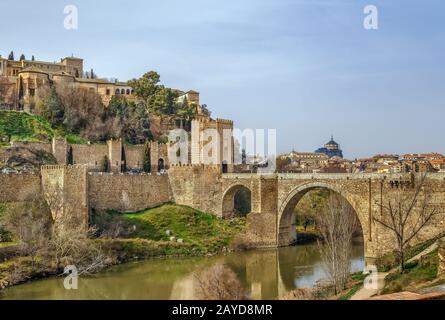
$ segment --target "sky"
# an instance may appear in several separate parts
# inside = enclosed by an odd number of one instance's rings
[[[13,49],[17,58],[23,52],[28,58],[33,54],[37,60],[54,61],[73,55],[85,59],[85,70],[93,68],[100,77],[115,77],[122,81],[138,77],[150,69],[158,72],[164,85],[185,90],[192,89],[201,92],[201,102],[207,104],[214,117],[233,119],[237,128],[277,129],[278,151],[313,151],[327,142],[332,134],[343,150],[345,157],[352,159],[380,153],[445,152],[445,142],[443,138],[445,113],[445,24],[444,20],[445,2],[441,0],[229,0],[222,1],[202,0],[125,0],[57,0],[31,1],[1,0],[3,9],[0,13],[0,54],[6,56]],[[365,5],[375,5],[378,10],[378,30],[366,30],[363,26]],[[78,30],[64,29],[65,5],[75,5],[78,10]]]

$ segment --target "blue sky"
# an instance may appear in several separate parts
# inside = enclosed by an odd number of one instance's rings
[[[201,102],[207,104],[215,116],[233,119],[238,128],[276,128],[279,152],[291,150],[312,151],[326,142],[333,133],[348,158],[368,156],[376,153],[445,152],[443,133],[445,114],[445,68],[444,64],[445,42],[445,2],[438,0],[233,0],[218,1],[202,0],[128,1],[80,0],[60,1],[2,0],[2,7],[8,9],[0,11],[0,53],[5,56],[13,49],[17,57],[23,52],[29,57],[34,54],[36,59],[53,61],[72,54],[84,58],[86,70],[92,67],[102,77],[115,77],[124,80],[140,76],[144,71],[157,70],[166,86],[201,91]],[[368,31],[363,28],[363,7],[373,3],[379,10],[379,30]],[[63,29],[64,5],[75,4],[79,11],[79,29],[75,31]]]

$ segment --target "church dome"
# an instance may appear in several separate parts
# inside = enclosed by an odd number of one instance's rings
[[[339,144],[334,140],[333,136],[331,136],[331,140],[327,143],[325,145],[326,148],[331,150],[336,149],[334,150],[339,149]]]

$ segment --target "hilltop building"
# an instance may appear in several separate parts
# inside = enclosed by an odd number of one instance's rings
[[[0,56],[0,75],[2,90],[5,92],[1,107],[7,107],[12,108],[17,107],[19,98],[23,100],[25,106],[32,106],[34,97],[40,88],[50,85],[55,84],[76,86],[97,94],[101,97],[103,103],[106,107],[114,96],[123,97],[130,101],[134,100],[133,89],[125,82],[114,81],[105,79],[99,79],[89,76],[88,73],[84,73],[84,59],[73,57],[62,58],[59,62],[50,62],[31,60],[22,60],[18,61],[5,59]],[[187,91],[176,90],[178,102],[186,99],[191,103],[196,104],[198,111],[201,110],[199,102],[199,92],[193,90]]]
[[[335,157],[343,158],[343,154],[338,143],[334,141],[333,136],[331,136],[331,140],[327,143],[323,147],[316,150],[315,153],[321,154],[325,154],[326,155],[330,158]]]

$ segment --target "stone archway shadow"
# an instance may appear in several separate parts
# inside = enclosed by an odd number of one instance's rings
[[[252,192],[251,188],[241,183],[236,183],[227,188],[225,192],[223,193],[221,210],[223,219],[224,218],[230,218],[234,216],[235,210],[235,197],[239,191],[243,190],[243,189],[248,191],[250,195],[250,208],[252,208]]]

